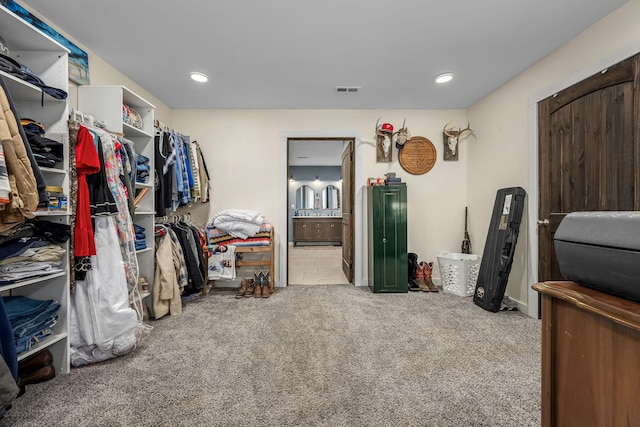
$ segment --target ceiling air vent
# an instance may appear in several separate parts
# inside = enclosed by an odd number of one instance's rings
[[[339,93],[357,93],[360,89],[362,87],[358,86],[336,86],[336,91]]]

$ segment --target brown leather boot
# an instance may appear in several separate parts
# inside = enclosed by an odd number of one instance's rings
[[[43,382],[51,379],[55,377],[55,370],[54,365],[50,364],[30,372],[28,372],[18,378],[18,386],[22,385],[33,384]]]
[[[255,286],[256,286],[254,279],[248,279],[247,282],[247,289],[244,295],[245,298],[248,298],[253,296]]]
[[[248,283],[247,279],[243,279],[242,278],[240,287],[239,289],[235,296],[236,299],[240,299],[244,297],[247,291]]]
[[[268,271],[265,274],[263,271],[263,276],[264,278],[262,282],[263,286],[262,291],[262,298],[266,298],[270,297],[272,292],[271,288],[270,279],[270,271],[266,270]]]
[[[260,283],[256,283],[254,287],[254,291],[253,296],[256,298],[260,298],[262,295],[262,284]]]
[[[429,289],[425,280],[424,272],[423,267],[424,262],[420,262],[417,268],[416,273],[416,283],[418,284],[419,290],[425,292],[429,292]]]
[[[48,365],[51,365],[53,361],[53,357],[51,353],[48,349],[44,349],[36,354],[25,359],[20,361],[18,365],[18,372],[20,376],[27,373],[41,368]]]
[[[423,270],[424,275],[425,279],[425,282],[430,292],[439,292],[439,288],[432,282],[432,263],[424,263]]]

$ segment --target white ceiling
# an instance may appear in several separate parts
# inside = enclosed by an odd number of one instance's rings
[[[627,1],[623,0],[309,0],[184,0],[180,2],[151,0],[121,0],[99,1],[73,0],[23,0],[25,4],[69,34],[172,108],[277,109],[437,109],[466,108],[518,74]],[[448,84],[436,86],[432,80],[438,73],[455,72],[457,77]],[[200,71],[209,75],[210,82],[197,85],[188,78],[189,71]],[[335,86],[360,86],[359,93],[337,93]]]

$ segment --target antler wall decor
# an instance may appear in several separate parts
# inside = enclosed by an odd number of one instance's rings
[[[380,124],[380,118],[378,118],[375,128],[376,136],[376,144],[377,162],[392,162],[392,145],[395,144],[396,148],[401,149],[404,145],[411,135],[406,125],[406,117],[401,128],[394,132],[392,123],[384,123]]]
[[[378,162],[392,162],[392,151],[391,149],[393,133],[393,126],[389,123],[384,123],[381,125],[379,124],[380,118],[378,118],[375,129],[376,135],[376,154]]]
[[[461,128],[456,129],[452,127],[452,128],[447,129],[448,122],[444,127],[443,131],[444,151],[443,160],[448,161],[458,161],[458,144],[461,136],[466,132],[472,133],[469,122],[468,123],[467,127],[463,129]]]
[[[400,129],[394,133],[395,141],[396,148],[401,149],[402,149],[407,140],[411,137],[411,136],[410,132],[406,126],[406,117],[403,122],[402,128]]]

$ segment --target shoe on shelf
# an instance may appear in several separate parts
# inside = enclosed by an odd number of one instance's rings
[[[49,364],[42,367],[33,371],[25,373],[24,375],[19,375],[17,383],[21,388],[23,385],[40,383],[51,379],[55,377],[55,369],[53,365]]]
[[[242,278],[240,287],[239,289],[235,296],[236,299],[240,299],[244,297],[247,291],[248,285],[248,281],[247,279],[243,279]]]
[[[41,351],[30,357],[20,361],[18,365],[18,371],[19,375],[22,375],[49,365],[53,364],[53,357],[49,349],[45,349]]]

